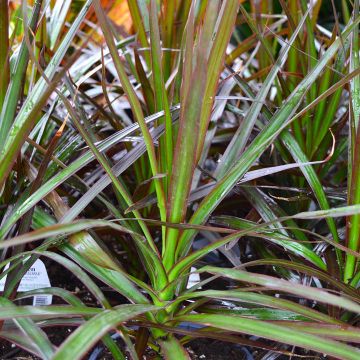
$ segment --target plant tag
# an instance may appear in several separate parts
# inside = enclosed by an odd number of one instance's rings
[[[187,289],[188,289],[197,284],[200,282],[200,277],[199,273],[194,272],[197,270],[195,267],[191,267],[191,272],[188,280]],[[198,288],[201,289],[201,287]]]
[[[23,277],[20,282],[18,290],[20,292],[25,292],[31,290],[42,288],[51,287],[50,281],[44,263],[38,259],[30,268]],[[37,306],[50,305],[52,302],[52,295],[35,295],[33,301],[33,306]],[[7,275],[0,279],[0,291],[4,290],[5,283]],[[9,264],[7,264],[4,269],[5,270],[9,269]]]

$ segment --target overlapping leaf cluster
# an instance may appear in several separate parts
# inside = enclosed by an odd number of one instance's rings
[[[236,343],[278,354],[311,356],[321,352],[340,359],[358,359],[360,298],[358,291],[360,272],[358,266],[360,234],[360,130],[359,3],[317,1],[309,7],[306,1],[170,0],[135,0],[108,2],[99,0],[50,2],[41,0],[18,5],[2,1],[0,11],[0,170],[1,261],[2,277],[8,275],[0,302],[1,337],[44,359],[82,358],[100,340],[116,359],[141,358],[149,348],[169,359],[189,359],[185,344],[197,338],[205,337]],[[75,274],[98,302],[92,306],[86,305],[71,291],[54,287],[18,293],[19,280],[39,257],[63,267]],[[58,348],[54,346],[42,328],[62,325],[78,327]],[[20,299],[46,293],[60,298],[63,304],[39,307],[18,305]],[[188,289],[190,272],[199,271],[202,282]],[[110,302],[103,290],[104,283],[117,295],[117,303]],[[125,25],[113,18],[119,8],[127,12]],[[322,22],[322,15],[330,10],[332,24]],[[120,334],[123,342],[115,342],[113,332]]]

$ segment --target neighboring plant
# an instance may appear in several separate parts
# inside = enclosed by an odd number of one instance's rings
[[[110,22],[104,9],[114,11],[119,4],[89,0],[83,3],[75,1],[22,3],[17,9],[2,1],[0,12],[0,62],[3,71],[0,80],[0,229],[1,269],[9,264],[3,295],[0,299],[1,337],[44,359],[81,359],[101,340],[115,359],[140,358],[150,349],[167,359],[189,359],[185,345],[195,338],[205,337],[288,355],[315,356],[317,352],[341,359],[358,359],[360,299],[358,289],[360,270],[357,265],[360,236],[360,132],[359,1],[355,1],[352,9],[342,0],[342,19],[334,14],[335,24],[319,24],[322,0],[308,9],[306,1],[242,2],[236,0],[182,1],[127,0],[134,34],[123,33],[129,26],[129,16],[124,16],[126,27]],[[39,257],[58,263],[80,278],[99,305],[87,306],[69,290],[53,287],[17,293],[20,279]],[[67,304],[38,307],[18,305],[18,300],[40,294],[52,294]],[[43,328],[63,325],[78,327],[58,348],[51,343]],[[115,305],[109,302],[96,279],[109,286],[119,299]],[[189,289],[188,282],[191,272],[200,273],[202,281]],[[114,331],[124,340],[120,347],[111,335]]]

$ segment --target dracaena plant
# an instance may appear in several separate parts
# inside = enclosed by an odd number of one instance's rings
[[[236,0],[180,1],[130,0],[121,5],[131,19],[131,34],[127,34],[118,19],[110,16],[120,4],[89,0],[79,5],[78,1],[21,3],[21,7],[1,0],[0,103],[1,268],[10,265],[0,276],[7,276],[0,303],[1,337],[44,359],[82,358],[100,339],[115,359],[142,358],[148,347],[167,359],[189,359],[185,344],[201,336],[292,356],[299,352],[303,357],[321,352],[340,359],[358,359],[360,298],[357,290],[360,274],[357,264],[359,243],[359,71],[359,3],[355,1],[352,8],[342,0],[342,19],[335,14],[332,32],[319,23],[324,5],[321,0],[308,8],[306,1],[243,2]],[[69,290],[53,287],[17,293],[19,280],[39,257],[58,263],[79,277],[98,303],[88,307]],[[20,299],[45,293],[59,297],[66,304],[35,307],[17,305]],[[42,328],[63,325],[78,327],[58,348],[54,346]],[[95,278],[110,287],[119,296],[116,304],[110,303]],[[203,281],[189,288],[187,279],[195,271],[201,274]],[[208,255],[220,252],[225,266],[216,267]],[[120,246],[126,256],[117,256],[113,244]],[[114,341],[113,332],[121,335],[123,344]]]

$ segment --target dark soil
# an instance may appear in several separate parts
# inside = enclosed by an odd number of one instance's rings
[[[221,342],[212,340],[202,339],[197,339],[196,341],[192,341],[187,348],[193,360],[227,360],[231,359],[244,360],[252,359],[251,354],[246,348],[229,343]]]

